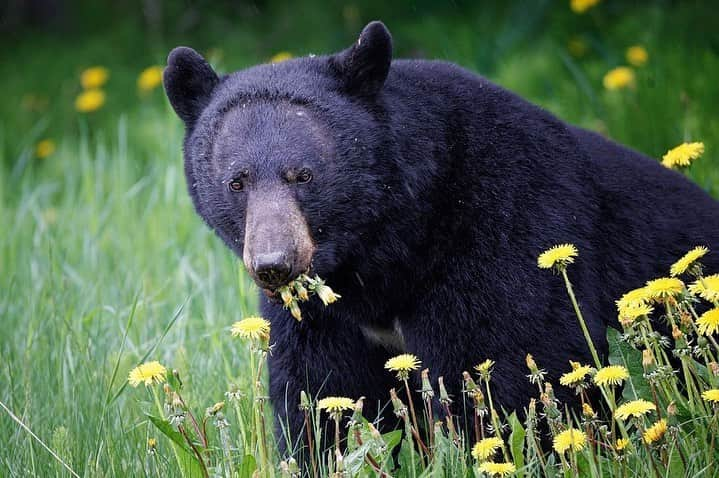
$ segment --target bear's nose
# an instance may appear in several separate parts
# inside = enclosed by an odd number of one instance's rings
[[[286,258],[285,254],[281,252],[271,252],[257,255],[254,260],[254,271],[259,281],[269,288],[277,287],[285,284],[290,276],[291,267]]]

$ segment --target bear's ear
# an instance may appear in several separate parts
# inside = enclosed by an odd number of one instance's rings
[[[163,75],[163,81],[166,93],[171,104],[178,115],[188,126],[192,126],[208,103],[212,92],[219,81],[218,76],[204,58],[193,49],[186,47],[177,47],[170,52]]]
[[[383,23],[379,21],[373,21],[363,29],[357,41],[349,48],[333,56],[331,60],[344,82],[344,88],[351,94],[357,94],[363,96],[375,96],[382,87],[388,74],[392,58],[392,41],[391,34]]]

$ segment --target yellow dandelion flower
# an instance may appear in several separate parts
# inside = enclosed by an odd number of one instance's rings
[[[580,451],[586,446],[586,434],[581,430],[570,428],[556,435],[553,441],[553,448],[560,454],[571,448],[574,451]]]
[[[505,463],[485,462],[480,464],[478,468],[480,472],[494,476],[504,477],[513,474],[516,470],[516,466],[512,463],[507,462]]]
[[[719,308],[714,308],[704,313],[700,316],[696,322],[697,327],[700,334],[705,335],[711,335],[719,333]]]
[[[45,139],[38,142],[35,147],[35,156],[40,159],[43,159],[51,155],[55,152],[56,148],[55,142],[51,139]]]
[[[96,89],[90,89],[84,91],[77,96],[75,100],[75,109],[79,112],[86,113],[95,111],[102,107],[105,102],[105,94],[102,90]]]
[[[719,403],[719,389],[711,389],[703,392],[701,395],[704,400],[707,401],[715,403]]]
[[[662,165],[668,168],[675,168],[688,167],[692,162],[700,157],[704,152],[705,148],[703,142],[693,142],[691,143],[684,143],[668,151],[662,158]]]
[[[578,256],[577,248],[572,244],[567,243],[554,246],[538,255],[537,263],[539,268],[548,269],[553,268],[551,267],[563,268],[574,262],[574,258]]]
[[[270,331],[270,322],[265,319],[260,317],[253,316],[234,323],[231,328],[231,334],[234,338],[238,336],[245,339],[257,340],[261,339],[265,340],[269,339]]]
[[[648,52],[643,46],[639,45],[635,45],[630,47],[626,50],[626,58],[628,62],[632,65],[636,67],[640,67],[646,64],[649,58]]]
[[[474,369],[479,373],[483,375],[484,375],[488,374],[491,370],[491,368],[495,365],[495,361],[491,360],[492,359],[488,359],[483,362],[479,364],[474,366]]]
[[[643,438],[645,443],[650,444],[659,441],[663,437],[667,430],[667,423],[665,419],[660,419],[655,423],[651,426],[646,429],[643,434]]]
[[[502,447],[503,443],[503,439],[496,437],[490,437],[481,440],[474,445],[471,453],[474,458],[479,461],[485,461],[493,456],[498,449]]]
[[[627,448],[630,444],[630,440],[625,438],[621,438],[616,441],[615,448],[616,450],[621,452],[622,451]]]
[[[598,370],[593,379],[596,384],[601,386],[608,385],[618,385],[628,378],[629,378],[629,372],[624,366],[616,365],[610,365]]]
[[[151,385],[154,383],[161,383],[165,381],[167,372],[166,368],[157,361],[150,361],[142,364],[130,371],[128,377],[128,381],[131,386],[136,387],[143,383],[147,386]]]
[[[582,365],[577,362],[570,361],[570,365],[572,366],[572,371],[568,372],[564,374],[560,377],[560,384],[566,386],[573,386],[583,381],[586,376],[592,371],[592,367],[586,365]]]
[[[708,248],[703,246],[698,246],[688,252],[671,266],[670,273],[673,277],[683,274],[693,266],[694,266],[697,260],[701,258],[709,252]]]
[[[398,379],[405,380],[409,377],[409,372],[417,370],[421,366],[421,362],[414,354],[401,354],[387,360],[384,366],[389,371],[397,372]]]
[[[648,289],[646,287],[642,287],[630,291],[624,294],[616,303],[620,316],[629,308],[637,307],[646,303],[651,299]]]
[[[155,449],[157,445],[157,442],[155,438],[149,438],[147,442],[148,448],[153,449]]]
[[[643,399],[638,399],[626,403],[618,407],[615,411],[615,417],[621,420],[625,420],[630,417],[640,417],[652,411],[656,410],[655,404]]]
[[[624,325],[634,322],[637,318],[650,315],[654,310],[652,306],[648,304],[635,303],[627,306],[623,307],[619,314],[619,321]]]
[[[80,80],[82,88],[87,90],[100,88],[106,83],[109,77],[109,71],[106,67],[97,66],[95,67],[91,67],[86,69],[81,73]]]
[[[594,417],[595,413],[593,409],[590,404],[586,402],[582,404],[582,412],[585,417],[590,418]]]
[[[582,14],[599,3],[601,0],[570,0],[570,8],[574,13],[578,14]]]
[[[345,410],[349,410],[354,408],[355,403],[352,399],[345,397],[329,396],[331,397],[326,397],[318,401],[317,406],[318,410],[325,410],[329,413],[334,414],[338,414]]]
[[[286,51],[282,51],[277,53],[270,58],[270,62],[273,63],[279,63],[293,58],[292,54]]]
[[[648,296],[655,301],[661,302],[669,298],[675,297],[682,293],[684,289],[684,283],[679,279],[673,277],[669,278],[664,277],[649,281],[646,284]]]
[[[140,91],[144,93],[148,92],[158,87],[162,83],[163,67],[158,65],[154,65],[144,69],[137,78],[137,86]]]
[[[603,78],[603,86],[608,90],[618,90],[635,86],[635,76],[634,72],[631,68],[624,66],[620,66],[608,71]]]
[[[691,285],[689,287],[690,292],[701,297],[710,302],[719,302],[719,274],[712,274],[714,275],[707,276],[695,282]]]

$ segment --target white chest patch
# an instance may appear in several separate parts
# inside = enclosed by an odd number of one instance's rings
[[[360,325],[360,329],[367,340],[372,343],[386,348],[394,352],[402,353],[406,352],[406,346],[398,320],[395,319],[393,323],[393,327],[381,327],[364,325]]]

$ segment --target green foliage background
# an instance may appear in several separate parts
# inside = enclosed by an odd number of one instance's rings
[[[249,388],[244,347],[228,337],[229,324],[256,309],[256,293],[233,258],[195,215],[186,193],[181,162],[182,129],[159,89],[144,97],[136,93],[137,74],[148,65],[162,64],[171,47],[184,43],[208,55],[219,71],[230,71],[267,60],[281,50],[297,55],[332,52],[350,44],[366,21],[382,18],[394,35],[396,56],[439,58],[457,62],[538,103],[565,120],[600,131],[657,159],[668,149],[685,140],[705,141],[707,152],[688,174],[703,187],[719,197],[719,39],[714,2],[626,2],[607,0],[583,15],[573,14],[565,1],[485,2],[367,2],[347,4],[309,0],[287,3],[272,1],[239,4],[202,0],[179,2],[69,2],[60,21],[1,32],[0,73],[0,239],[0,400],[83,476],[143,476],[146,472],[146,439],[156,433],[141,414],[145,392],[122,388],[127,372],[147,355],[181,371],[189,401],[203,408],[221,399],[231,382]],[[64,473],[55,460],[2,411],[0,421],[0,476],[52,476]],[[111,71],[105,107],[93,114],[78,114],[73,107],[82,69],[95,65],[105,66]],[[641,43],[651,55],[647,65],[637,69],[637,88],[610,93],[602,88],[602,75],[611,68],[625,64],[625,48]],[[59,148],[43,160],[34,156],[34,145],[43,138],[52,138]],[[577,37],[588,46],[585,56],[571,56],[566,44]],[[38,99],[36,107],[28,108],[28,98]]]

